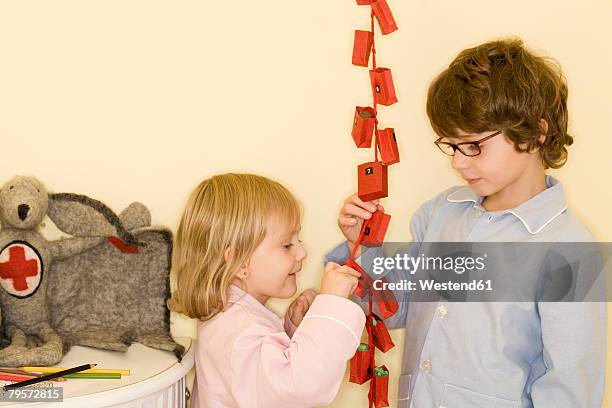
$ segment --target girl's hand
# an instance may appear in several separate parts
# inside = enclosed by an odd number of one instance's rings
[[[364,220],[371,218],[371,214],[378,209],[384,212],[384,208],[379,204],[379,200],[374,200],[366,202],[362,201],[356,193],[347,198],[344,202],[338,218],[338,225],[348,242],[349,250],[352,251],[358,239]]]
[[[316,292],[312,289],[308,289],[300,294],[290,305],[287,313],[293,324],[297,327],[302,321],[304,316],[309,309],[313,302],[316,296]]]
[[[347,298],[353,293],[357,286],[360,273],[345,265],[343,266],[333,262],[328,262],[325,267],[325,271],[321,283],[321,294],[331,294],[342,297]]]

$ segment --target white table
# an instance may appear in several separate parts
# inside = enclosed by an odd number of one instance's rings
[[[37,402],[33,403],[0,403],[0,407],[73,408],[99,408],[103,407],[126,408],[185,408],[186,375],[194,365],[194,343],[190,337],[177,337],[176,341],[185,347],[186,351],[180,364],[173,353],[150,348],[138,343],[132,344],[126,353],[116,352],[86,347],[74,346],[64,357],[58,367],[72,367],[89,363],[97,363],[99,368],[129,369],[132,375],[119,379],[69,379],[64,382],[56,382],[53,386],[62,386],[65,399],[60,403]]]

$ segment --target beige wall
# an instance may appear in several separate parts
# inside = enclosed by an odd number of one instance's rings
[[[317,287],[323,253],[341,239],[334,222],[341,200],[355,189],[355,166],[372,155],[354,148],[349,133],[354,105],[370,102],[367,70],[350,65],[353,29],[368,27],[368,10],[350,0],[270,1],[72,1],[32,2],[7,0],[0,3],[0,132],[3,152],[0,164],[2,180],[23,173],[39,176],[53,190],[90,194],[119,210],[135,199],[149,205],[155,222],[175,227],[187,193],[202,178],[217,172],[248,171],[275,177],[293,189],[304,204],[303,237],[311,256],[298,280],[301,287]],[[570,204],[600,240],[612,241],[611,191],[608,179],[612,172],[609,154],[612,149],[611,126],[612,56],[610,52],[612,6],[609,0],[520,0],[509,2],[480,0],[414,1],[389,0],[401,30],[379,40],[379,65],[392,67],[400,103],[382,110],[381,123],[396,127],[403,161],[390,169],[390,197],[384,204],[393,217],[389,240],[409,240],[408,221],[419,203],[447,187],[460,182],[445,159],[432,145],[433,135],[423,109],[428,82],[462,49],[499,36],[520,35],[532,49],[545,52],[561,61],[570,85],[571,132],[576,136],[567,167],[553,173],[564,181]],[[345,383],[332,407],[363,406],[365,388]],[[391,395],[395,397],[401,347],[377,358],[391,367]],[[173,330],[176,335],[192,335],[193,324],[175,316]],[[398,330],[393,337],[401,346],[403,334]],[[274,302],[275,309],[282,310],[285,302]]]

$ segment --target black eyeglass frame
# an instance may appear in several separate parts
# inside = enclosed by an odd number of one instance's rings
[[[454,156],[458,149],[464,156],[472,157],[480,155],[481,151],[480,144],[502,133],[503,129],[496,132],[483,138],[476,141],[468,142],[453,143],[447,142],[442,142],[442,137],[438,138],[434,143],[444,154],[450,156]],[[476,146],[477,150],[477,154],[466,154],[466,152],[460,147],[464,145],[472,145]],[[440,145],[450,146],[453,150],[453,153],[451,154],[444,150],[443,146]]]

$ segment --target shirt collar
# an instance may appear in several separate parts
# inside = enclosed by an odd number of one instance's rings
[[[231,284],[229,290],[228,303],[235,303],[244,306],[248,307],[265,316],[275,321],[279,321],[282,320],[278,315],[261,303],[256,299],[239,287],[237,285]]]
[[[559,181],[551,176],[547,175],[546,178],[547,189],[516,207],[512,209],[502,211],[501,213],[508,213],[512,214],[520,220],[530,234],[537,234],[547,225],[567,209],[563,188]],[[447,195],[447,201],[456,203],[463,202],[474,202],[476,206],[484,210],[481,205],[484,197],[477,195],[470,186],[466,186]]]

